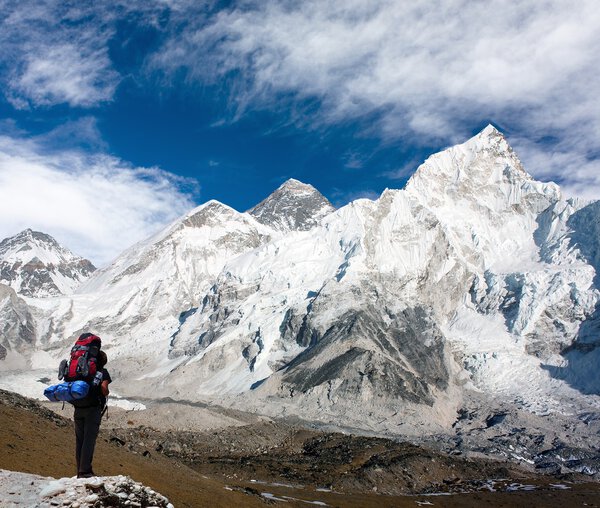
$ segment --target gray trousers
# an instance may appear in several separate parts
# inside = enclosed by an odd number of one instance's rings
[[[78,474],[86,474],[93,473],[92,464],[96,440],[99,432],[101,417],[101,407],[75,408],[74,417],[74,423],[76,439],[76,456],[77,470]]]

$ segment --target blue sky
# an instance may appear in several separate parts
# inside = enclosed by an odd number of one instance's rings
[[[215,198],[243,212],[260,201],[289,177],[314,185],[338,207],[357,197],[376,198],[386,187],[402,188],[407,178],[429,154],[466,139],[491,122],[503,131],[532,175],[559,183],[567,196],[600,197],[600,71],[596,62],[600,49],[600,10],[593,1],[485,1],[316,0],[204,1],[179,0],[109,1],[0,1],[0,237],[10,236],[27,227],[49,232],[68,247],[102,265],[137,240],[141,240],[196,205]]]

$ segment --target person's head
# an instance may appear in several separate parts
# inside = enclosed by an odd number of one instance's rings
[[[105,352],[104,351],[100,351],[98,354],[97,359],[97,363],[99,368],[103,368],[107,363],[107,356]]]

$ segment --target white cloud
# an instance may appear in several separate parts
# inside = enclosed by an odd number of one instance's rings
[[[550,150],[539,145],[526,138],[517,137],[511,142],[527,168],[536,168],[535,175],[539,179],[556,181],[561,187],[564,197],[578,197],[591,200],[600,199],[600,159],[590,159],[586,157],[584,148],[578,151],[576,146],[570,150],[561,148],[563,143],[556,143],[556,149]]]
[[[98,265],[105,264],[127,247],[153,233],[194,206],[184,187],[194,184],[157,168],[137,168],[111,156],[103,155],[88,155],[75,151],[50,154],[45,153],[36,142],[8,136],[0,136],[0,238],[10,236],[28,227],[48,233],[74,252],[88,258]]]
[[[441,2],[388,0],[306,1],[263,0],[239,2],[237,7],[219,12],[209,24],[194,25],[193,19],[178,37],[173,37],[153,60],[153,67],[177,73],[184,66],[189,78],[213,83],[225,78],[232,83],[230,91],[238,116],[249,108],[263,107],[288,109],[305,99],[318,98],[323,106],[312,118],[315,123],[338,123],[375,114],[380,136],[416,143],[451,143],[463,141],[475,127],[491,121],[535,140],[555,135],[562,146],[540,145],[580,160],[600,151],[600,99],[597,93],[600,71],[597,60],[600,49],[600,11],[595,0],[491,1],[447,0]],[[550,160],[551,170],[528,166],[531,172],[568,179],[560,165]]]
[[[91,116],[86,116],[60,124],[48,132],[37,136],[36,139],[40,145],[52,149],[81,148],[86,148],[96,152],[105,150],[109,147],[104,140],[98,126],[98,122],[96,118]],[[0,133],[2,131],[0,124]],[[23,132],[22,137],[25,137]]]
[[[12,77],[9,83],[11,94],[9,98],[15,107],[27,106],[29,102],[36,106],[43,106],[66,103],[72,106],[88,107],[111,99],[119,79],[118,74],[113,70],[105,48],[87,54],[74,44],[62,44],[44,49],[39,52],[26,55],[23,71]]]
[[[0,1],[0,8],[4,14],[0,22],[0,73],[6,98],[17,108],[24,108],[65,104],[74,107],[90,107],[111,99],[120,78],[113,68],[108,53],[107,43],[114,31],[113,23],[105,22],[107,17],[114,17],[114,13],[100,8],[91,9],[79,3],[72,4],[52,1],[38,1],[4,2]]]
[[[331,193],[331,201],[333,205],[337,208],[341,207],[345,205],[350,202],[354,201],[358,199],[363,199],[376,200],[380,197],[380,193],[370,189],[366,189],[353,191],[346,191],[339,189],[334,189]]]
[[[122,78],[111,58],[111,50],[125,54],[138,29],[145,31],[151,29],[166,33],[176,29],[184,19],[202,20],[214,0],[96,0],[92,2],[67,2],[56,0],[0,0],[0,81],[4,86],[4,95],[15,107],[23,109],[67,104],[72,107],[94,107],[111,100]],[[134,50],[143,53],[150,49],[134,43]],[[127,67],[127,73],[135,73],[137,69]]]
[[[0,81],[3,85],[5,98],[14,106],[21,109],[67,104],[72,107],[93,107],[112,100],[115,91],[122,78],[115,69],[109,54],[109,46],[117,31],[117,23],[126,21],[131,14],[142,27],[156,24],[156,16],[165,6],[159,1],[130,1],[61,2],[54,0],[0,0],[0,64]]]

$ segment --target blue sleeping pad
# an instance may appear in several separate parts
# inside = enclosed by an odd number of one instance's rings
[[[54,385],[48,387],[44,390],[44,394],[50,401],[54,402],[63,401],[68,402],[81,399],[87,396],[89,389],[89,384],[84,381],[75,381],[73,382],[64,382]]]

